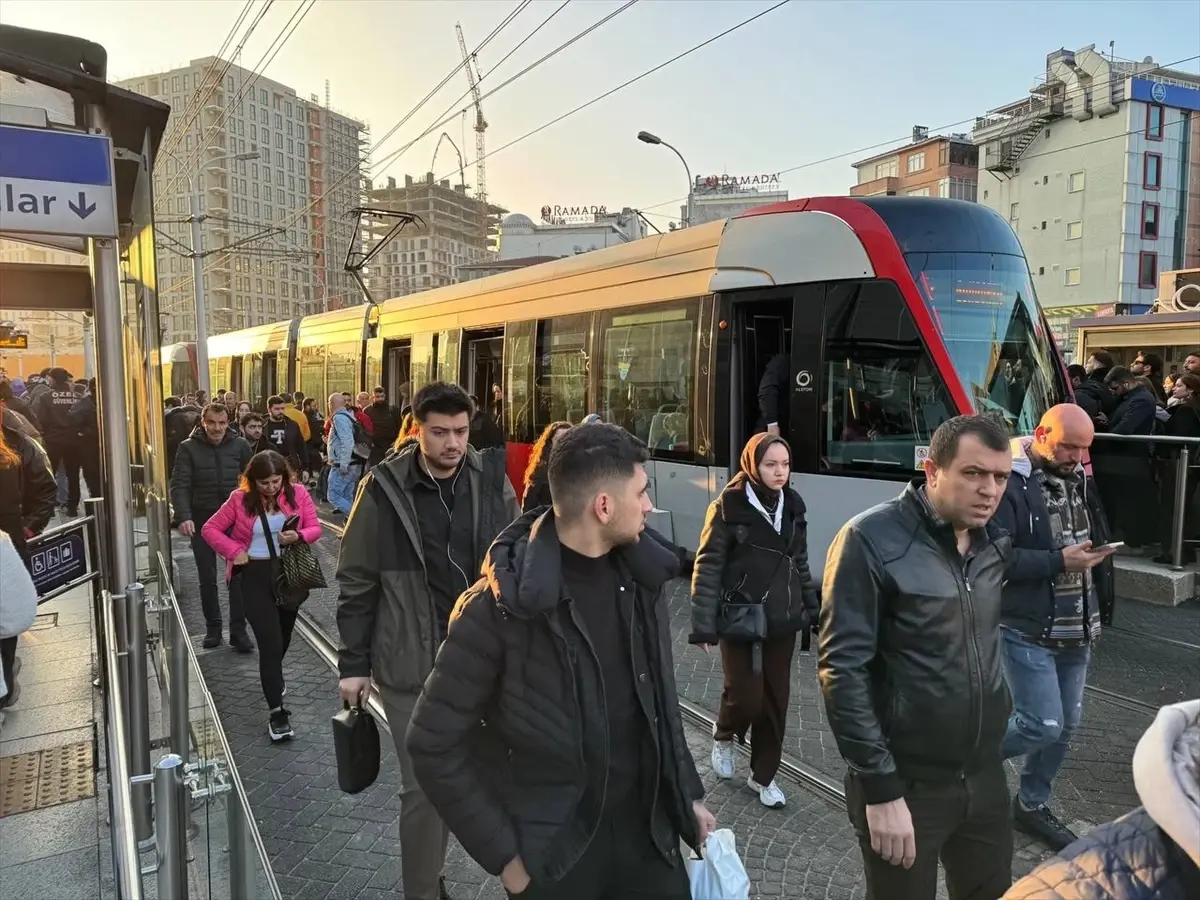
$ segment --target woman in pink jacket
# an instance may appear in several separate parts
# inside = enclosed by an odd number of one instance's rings
[[[268,733],[273,742],[294,737],[287,710],[282,707],[284,685],[282,662],[289,645],[297,613],[280,608],[276,603],[271,548],[277,557],[284,547],[299,541],[312,544],[321,536],[321,528],[312,499],[302,484],[295,483],[285,458],[271,449],[252,456],[238,487],[202,528],[203,539],[225,560],[230,594],[240,594],[247,618],[258,644],[261,685],[270,710]]]

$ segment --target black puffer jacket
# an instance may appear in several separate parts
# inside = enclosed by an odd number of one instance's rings
[[[695,561],[692,578],[692,632],[688,640],[695,644],[714,644],[719,636],[717,626],[718,610],[725,593],[733,590],[753,601],[765,598],[769,637],[785,636],[800,631],[807,632],[816,621],[820,606],[808,563],[806,507],[800,495],[790,488],[783,489],[784,509],[782,534],[778,534],[747,498],[747,476],[741,472],[730,481],[716,500],[710,504]]]
[[[170,482],[170,495],[175,521],[181,522],[193,520],[196,514],[211,514],[220,508],[235,488],[252,455],[250,446],[246,440],[227,430],[220,444],[214,445],[209,441],[202,427],[197,427],[188,439],[180,444],[176,454]]]
[[[1196,900],[1200,895],[1200,869],[1154,821],[1143,806],[1120,818],[1097,827],[1015,884],[1004,896],[1004,900]]]
[[[904,780],[951,782],[992,762],[999,764],[1010,707],[1001,669],[1000,630],[1002,585],[1012,540],[994,525],[973,533],[973,548],[965,559],[959,554],[951,525],[936,521],[914,483],[901,496],[862,513],[843,526],[829,548],[823,582],[818,673],[828,719],[840,751],[859,780],[868,805],[901,798]]]
[[[44,530],[55,511],[57,487],[45,453],[39,445],[16,428],[3,425],[3,436],[7,446],[21,459],[18,465],[0,468],[0,530],[8,532],[19,552],[24,553],[26,529],[34,535]]]
[[[534,882],[559,879],[576,864],[596,831],[608,770],[607,730],[601,668],[572,600],[563,594],[560,553],[553,512],[523,514],[496,539],[484,564],[484,578],[458,600],[445,641],[408,727],[407,744],[418,781],[448,827],[469,854],[493,875],[519,854]],[[655,747],[657,782],[650,826],[655,845],[665,859],[677,860],[680,836],[692,847],[697,842],[692,807],[704,790],[685,740],[674,681],[669,614],[661,589],[678,571],[678,557],[652,535],[618,552],[622,581],[634,588],[632,660],[637,677],[635,684]]]
[[[522,501],[522,512],[527,512],[553,505],[546,470],[543,468],[534,474],[532,481],[527,486]]]
[[[1098,369],[1087,376],[1074,391],[1075,402],[1088,413],[1095,422],[1101,414],[1108,416],[1114,411],[1120,399],[1114,395],[1105,382],[1108,369]]]

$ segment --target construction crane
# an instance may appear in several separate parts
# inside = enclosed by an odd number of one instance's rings
[[[476,197],[485,205],[487,200],[485,149],[485,135],[487,123],[483,113],[479,83],[481,79],[478,70],[478,62],[476,57],[468,51],[461,24],[456,23],[456,32],[473,98],[476,115],[476,168],[477,172]]]

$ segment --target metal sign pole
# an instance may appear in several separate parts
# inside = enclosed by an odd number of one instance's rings
[[[126,667],[128,674],[128,732],[129,768],[132,776],[148,775],[151,771],[150,756],[146,627],[146,609],[144,587],[139,583],[133,583],[126,588],[124,601],[127,649]],[[136,836],[140,843],[152,837],[151,798],[148,784],[140,784],[133,789],[132,801]]]

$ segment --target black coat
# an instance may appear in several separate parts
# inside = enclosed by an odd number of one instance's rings
[[[1112,392],[1104,381],[1108,369],[1094,371],[1076,387],[1074,392],[1076,404],[1085,410],[1095,422],[1101,414],[1108,416],[1115,408],[1119,400]]]
[[[170,481],[170,497],[175,521],[181,522],[193,520],[196,514],[211,514],[220,508],[239,483],[240,477],[252,455],[250,446],[245,439],[227,431],[221,443],[213,446],[202,429],[198,427],[189,438],[180,444],[177,451]]]
[[[736,591],[753,602],[765,597],[769,637],[777,637],[809,630],[816,622],[820,606],[808,563],[806,508],[801,496],[789,487],[783,491],[785,508],[782,533],[778,534],[746,497],[747,477],[739,472],[710,505],[694,563],[692,579],[692,632],[688,640],[695,644],[715,644],[719,636],[717,624],[719,607],[727,592]]]
[[[0,468],[0,530],[8,532],[19,552],[24,553],[25,531],[36,534],[44,530],[55,511],[57,487],[45,453],[37,443],[17,429],[6,425],[2,427],[4,439],[8,446],[19,458],[19,464],[10,467]]]
[[[1008,481],[1004,495],[992,521],[1012,537],[1013,544],[1002,601],[1002,624],[1034,640],[1046,637],[1054,621],[1055,609],[1054,579],[1065,570],[1063,556],[1053,536],[1043,490],[1041,473],[1034,470],[1026,455],[1014,459],[1013,473]],[[1100,506],[1099,493],[1093,480],[1085,476],[1082,486],[1093,545],[1098,546],[1109,541],[1107,521]],[[1109,558],[1091,570],[1104,623],[1109,624],[1115,600],[1113,562]]]
[[[842,527],[829,548],[823,581],[818,676],[829,723],[842,755],[858,779],[868,805],[887,802],[903,796],[905,780],[948,783],[1001,760],[1001,744],[1011,706],[1002,673],[1000,639],[1001,591],[1012,542],[996,525],[973,533],[973,548],[965,561],[957,550],[951,525],[934,520],[913,484],[900,497],[859,514]]]
[[[608,769],[607,725],[601,668],[581,618],[563,590],[560,553],[553,512],[523,514],[496,539],[484,564],[484,577],[458,600],[448,632],[408,727],[407,745],[420,786],[465,850],[487,871],[496,875],[519,854],[534,881],[559,879],[576,864],[596,832]],[[703,797],[703,788],[685,739],[675,687],[669,612],[661,589],[678,571],[679,558],[660,540],[651,535],[617,552],[622,583],[633,587],[632,652],[638,697],[654,744],[656,783],[649,831],[660,855],[677,862],[680,836],[694,848],[696,837],[692,804]]]
[[[788,433],[791,391],[790,357],[786,354],[777,354],[767,362],[758,389],[758,397],[760,417],[759,425],[763,429],[773,423],[778,424],[780,434],[786,437]]]
[[[535,473],[522,498],[522,512],[528,512],[553,505],[546,470],[543,466]]]

